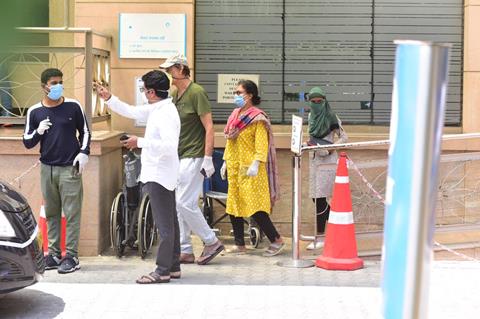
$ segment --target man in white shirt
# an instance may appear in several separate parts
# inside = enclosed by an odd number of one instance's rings
[[[167,98],[170,85],[167,75],[163,71],[155,70],[147,73],[141,78],[144,83],[143,91],[149,105],[131,106],[121,101],[110,93],[106,88],[99,85],[96,86],[98,94],[104,99],[111,110],[125,117],[147,122],[144,138],[130,135],[128,139],[123,141],[124,146],[130,149],[138,148],[142,149],[141,161],[142,165],[140,180],[144,185],[144,190],[149,195],[153,216],[161,239],[157,254],[156,262],[157,266],[156,270],[147,275],[141,276],[136,282],[140,284],[161,283],[167,283],[172,278],[180,278],[180,264],[179,260],[180,252],[179,226],[176,212],[175,191],[177,183],[179,167],[178,148],[180,129],[180,118],[171,98]]]

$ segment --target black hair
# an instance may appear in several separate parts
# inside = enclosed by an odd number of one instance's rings
[[[247,94],[251,94],[252,96],[252,104],[255,105],[259,105],[261,102],[261,98],[258,94],[258,88],[256,84],[253,81],[249,80],[240,80],[237,85],[242,86],[245,90]]]
[[[157,97],[164,99],[168,97],[168,91],[170,87],[170,83],[168,78],[166,74],[159,70],[154,70],[147,73],[142,76],[142,80],[146,89],[153,89]]]
[[[47,68],[49,69],[45,69],[41,74],[41,83],[43,84],[47,84],[48,81],[53,77],[63,77],[63,74],[59,69],[55,68]]]
[[[181,64],[176,64],[173,66],[180,70],[181,68],[182,72],[181,70],[183,76],[186,77],[190,77],[190,68],[188,66]]]

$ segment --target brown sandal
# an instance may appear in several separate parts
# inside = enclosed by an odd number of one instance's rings
[[[161,278],[162,276],[155,272],[151,272],[151,273],[147,275],[142,275],[138,280],[137,278],[136,283],[141,284],[151,284],[162,283],[166,283],[170,282],[170,277],[166,279],[163,279]]]
[[[204,251],[203,251],[201,256],[197,259],[197,264],[200,265],[205,265],[218,255],[221,252],[225,249],[223,245],[219,242],[218,241],[218,246],[209,254],[206,253],[206,248],[204,248]]]

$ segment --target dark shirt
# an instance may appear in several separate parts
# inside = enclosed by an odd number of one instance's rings
[[[43,164],[55,166],[69,166],[73,165],[73,160],[79,152],[89,155],[91,135],[86,119],[85,115],[78,101],[66,98],[60,105],[53,107],[45,107],[41,102],[29,108],[27,113],[23,140],[25,147],[32,148],[40,142],[40,160]],[[43,135],[38,134],[37,129],[41,121],[49,118],[52,125]]]

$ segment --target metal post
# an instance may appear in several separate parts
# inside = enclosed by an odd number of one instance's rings
[[[88,125],[92,130],[92,107],[93,77],[93,35],[91,31],[86,31],[85,34],[85,111],[87,118]]]
[[[383,269],[382,288],[384,300],[384,317],[389,319],[404,318],[414,319],[427,318],[429,272],[432,255],[432,245],[434,228],[438,173],[448,73],[449,45],[415,41],[397,41],[395,72],[392,99],[392,111],[390,133],[389,163],[387,183],[385,215]]]
[[[293,165],[292,184],[293,188],[292,197],[292,260],[285,261],[281,261],[276,264],[283,267],[298,268],[305,268],[314,266],[313,262],[309,260],[302,260],[300,257],[300,234],[301,212],[301,202],[302,204],[301,195],[301,154],[295,154],[293,157]]]

